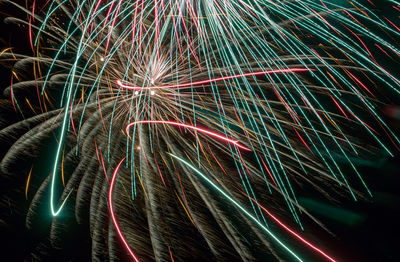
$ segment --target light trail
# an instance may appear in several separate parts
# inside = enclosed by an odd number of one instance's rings
[[[291,234],[310,247],[322,255],[329,260],[333,262],[336,262],[336,260],[332,258],[332,257],[328,255],[323,251],[311,243],[295,232],[282,222],[254,199],[252,197],[248,196],[246,197],[248,197],[256,204],[266,213],[278,224],[287,231]]]
[[[165,124],[177,126],[195,130],[209,135],[215,137],[233,144],[239,148],[248,151],[252,151],[252,150],[242,145],[240,145],[238,140],[231,139],[224,136],[208,130],[194,126],[177,122],[172,121],[154,120],[144,120],[140,121],[137,121],[133,122],[128,125],[127,126],[125,130],[129,137],[129,129],[134,126],[138,124],[145,124],[149,123],[156,124]]]
[[[198,170],[189,163],[183,159],[177,156],[167,152],[167,154],[168,154],[177,160],[181,162],[191,169],[213,187],[227,199],[237,207],[248,217],[267,233],[281,246],[286,250],[295,258],[299,261],[304,261],[296,254],[287,246],[282,242],[268,229],[256,218],[235,200],[224,191],[220,188],[214,183],[205,175]]]
[[[133,252],[122,233],[117,220],[114,213],[113,198],[113,192],[115,180],[121,165],[125,159],[126,158],[123,158],[116,167],[112,176],[111,183],[110,183],[108,199],[109,201],[109,208],[112,220],[116,230],[121,240],[128,251],[130,255],[133,259],[134,261],[139,262],[139,260],[135,254]]]
[[[292,73],[307,72],[312,71],[314,70],[303,68],[294,68],[292,69],[283,69],[264,71],[241,74],[240,74],[216,78],[192,82],[181,84],[170,85],[160,86],[149,87],[135,86],[123,84],[121,80],[117,80],[116,82],[118,86],[122,88],[131,90],[150,89],[176,88],[189,87],[202,85],[207,84],[214,82],[222,81],[239,78],[244,77],[256,76],[273,74],[282,73]]]

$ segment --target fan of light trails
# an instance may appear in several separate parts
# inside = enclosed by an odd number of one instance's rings
[[[396,38],[400,36],[400,31],[395,22],[378,16],[373,12],[373,2],[364,5],[359,1],[333,1],[200,0],[72,1],[60,0],[47,2],[45,17],[33,6],[32,11],[19,7],[30,15],[29,24],[31,46],[37,57],[28,57],[35,66],[36,84],[42,115],[51,107],[48,94],[56,85],[61,91],[62,119],[54,120],[60,128],[57,150],[52,164],[50,205],[53,216],[60,215],[73,189],[64,189],[61,199],[60,170],[67,139],[72,133],[76,138],[75,154],[92,147],[108,181],[107,171],[124,157],[131,174],[129,184],[123,184],[124,192],[134,201],[140,192],[146,194],[145,178],[154,173],[160,174],[160,183],[167,187],[167,179],[176,179],[174,171],[167,165],[167,154],[197,159],[197,166],[218,166],[219,170],[214,172],[216,176],[228,173],[227,168],[233,169],[248,200],[248,212],[257,217],[256,224],[265,221],[263,208],[257,204],[257,194],[278,194],[301,229],[301,208],[296,198],[295,185],[305,183],[327,195],[325,185],[347,191],[355,200],[360,189],[371,193],[352,161],[355,156],[373,154],[357,137],[361,131],[368,135],[371,146],[380,148],[388,154],[400,141],[383,120],[377,109],[382,89],[391,94],[398,95],[400,82],[381,63],[376,57],[384,55],[393,59],[400,55],[399,48],[384,33]],[[14,107],[19,108],[21,102],[12,94],[25,86],[14,82],[10,90]],[[400,11],[397,1],[390,1],[396,13]],[[13,54],[7,52],[1,55],[14,60]],[[349,179],[361,185],[354,190]],[[370,28],[379,28],[383,34],[377,34]],[[257,189],[260,183],[261,178],[264,190]],[[345,171],[344,166],[349,166],[352,171]],[[249,150],[244,155],[240,149]],[[116,183],[114,174],[112,184]]]
[[[237,136],[248,141],[263,174],[271,173],[284,196],[288,198],[288,206],[297,220],[296,208],[289,199],[295,199],[289,176],[313,171],[348,187],[349,193],[356,198],[340,166],[332,155],[334,150],[346,158],[363,183],[349,156],[361,150],[346,133],[346,126],[357,124],[364,127],[382,148],[389,152],[371,127],[357,115],[353,103],[363,106],[381,126],[382,131],[390,136],[394,143],[398,143],[398,139],[382,120],[374,108],[372,90],[361,79],[368,74],[367,80],[383,81],[397,93],[398,81],[378,64],[367,47],[358,35],[363,34],[398,56],[398,49],[377,35],[370,32],[361,24],[360,20],[371,21],[392,34],[399,34],[393,26],[382,21],[358,2],[358,9],[350,3],[339,5],[335,1],[316,3],[312,1],[292,2],[246,1],[142,1],[81,2],[71,16],[71,21],[65,32],[66,39],[55,59],[67,48],[74,47],[75,58],[66,82],[64,97],[66,113],[75,104],[79,85],[93,81],[87,93],[105,88],[103,82],[118,83],[110,89],[118,106],[125,101],[124,115],[129,119],[174,119],[185,122],[213,123],[214,128],[223,129],[227,136]],[[190,87],[183,93],[179,90],[163,90],[156,99],[150,99],[150,92],[145,89],[128,101],[129,94],[116,88],[135,89],[150,87]],[[51,2],[47,15],[40,27],[44,28],[50,23],[52,15],[68,4]],[[271,75],[267,72],[288,73],[293,72],[290,66],[302,66],[306,70],[313,70],[306,77],[295,74]],[[315,41],[321,41],[320,46],[306,45],[298,35],[311,34]],[[60,142],[53,173],[53,183],[56,176],[62,145]],[[68,128],[69,114],[65,113],[62,131]],[[97,76],[86,76],[87,71],[96,66]],[[202,91],[195,87],[198,83],[209,85]],[[245,168],[241,158],[236,164],[243,172]],[[325,170],[313,160],[314,156],[322,161]],[[286,158],[293,159],[298,165],[286,164]],[[162,99],[167,102],[163,105],[155,104]],[[262,78],[256,77],[260,72],[266,72]],[[54,216],[60,211],[52,207]],[[111,138],[113,128],[107,128]],[[132,83],[132,86],[123,85],[122,82]],[[133,149],[133,140],[127,147]],[[310,152],[302,150],[299,143]],[[334,26],[329,20],[337,21]],[[51,69],[45,81],[51,76]],[[237,154],[233,149],[232,156]]]

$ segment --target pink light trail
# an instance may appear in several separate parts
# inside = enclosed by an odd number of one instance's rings
[[[222,81],[244,77],[256,76],[273,74],[282,73],[293,73],[306,72],[313,71],[312,69],[300,68],[293,68],[291,69],[281,69],[265,71],[247,73],[221,77],[216,78],[186,83],[180,84],[168,85],[162,86],[146,87],[129,85],[123,84],[121,80],[116,81],[117,85],[122,88],[131,90],[152,89],[175,88],[179,88],[197,86],[214,82]]]
[[[130,247],[121,231],[118,223],[114,213],[113,200],[113,192],[115,180],[121,165],[125,159],[124,157],[119,163],[115,169],[113,174],[112,177],[109,189],[109,197],[108,195],[109,201],[109,206],[110,212],[113,222],[113,223],[118,234],[124,245],[135,262],[139,262],[139,260],[135,254],[133,252]]]
[[[219,134],[205,129],[190,125],[172,121],[154,120],[143,120],[141,121],[136,121],[129,124],[126,128],[126,132],[129,137],[129,129],[134,126],[138,124],[145,124],[149,123],[158,124],[165,124],[177,126],[195,130],[209,135],[215,137],[233,144],[239,148],[248,151],[252,151],[252,150],[242,145],[240,145],[238,140],[231,139]]]
[[[332,262],[336,262],[337,261],[317,247],[315,246],[311,243],[295,232],[282,222],[254,199],[250,197],[251,200],[256,204],[266,213],[277,223],[283,228],[291,234],[297,238],[302,242],[313,249]]]

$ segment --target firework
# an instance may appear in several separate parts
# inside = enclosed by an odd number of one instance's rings
[[[398,57],[400,52],[395,40],[400,34],[395,22],[374,13],[374,4],[357,1],[340,1],[178,0],[49,1],[40,10],[35,2],[28,9],[11,2],[29,15],[27,22],[10,17],[8,21],[24,24],[28,29],[33,56],[18,55],[9,50],[1,52],[2,61],[14,62],[12,84],[7,90],[13,108],[23,114],[31,110],[29,117],[0,131],[3,140],[16,132],[21,138],[14,141],[1,163],[2,172],[9,171],[22,156],[29,154],[32,160],[26,185],[26,197],[31,192],[31,203],[27,216],[27,227],[34,228],[40,219],[39,208],[47,207],[53,218],[48,227],[52,246],[61,245],[68,224],[65,217],[74,216],[78,225],[89,230],[92,259],[113,260],[127,255],[134,260],[187,260],[194,257],[200,260],[257,260],[269,253],[277,259],[304,260],[295,247],[298,243],[326,260],[336,261],[329,253],[297,233],[305,228],[302,221],[305,217],[326,228],[299,204],[296,195],[300,185],[308,185],[330,199],[335,194],[347,194],[355,200],[371,192],[353,162],[354,156],[373,156],[377,147],[391,155],[400,141],[380,116],[379,105],[384,101],[382,93],[398,96],[400,82],[376,56]],[[46,156],[46,173],[36,174],[35,163],[45,155],[39,149],[54,134],[57,141],[52,157]],[[27,90],[36,92],[37,103],[23,97]],[[273,232],[282,230],[293,238],[281,239]],[[28,77],[20,72],[28,66],[34,69]],[[293,223],[286,225],[277,217],[290,217]],[[389,1],[396,13],[400,10],[396,1]],[[43,178],[32,186],[33,176]],[[359,136],[368,137],[368,146]]]

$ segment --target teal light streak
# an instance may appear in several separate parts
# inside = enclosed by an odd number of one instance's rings
[[[74,77],[79,59],[80,50],[82,45],[82,41],[80,40],[78,48],[77,57],[72,68],[72,75],[68,90],[67,99],[64,110],[65,110],[64,114],[63,119],[60,137],[54,162],[54,166],[52,174],[50,196],[50,203],[51,211],[53,216],[57,216],[62,210],[68,198],[72,191],[70,191],[66,198],[62,202],[59,208],[55,211],[54,204],[54,195],[55,179],[57,174],[58,164],[60,159],[61,151],[62,147],[64,143],[67,124],[69,117],[69,112],[70,104],[74,87]],[[84,32],[89,24],[86,22]],[[89,13],[90,13],[94,6],[93,4]]]
[[[183,159],[177,156],[167,152],[169,155],[178,160],[194,171],[196,173],[214,188],[222,195],[237,207],[247,216],[252,220],[266,232],[281,246],[291,254],[295,259],[299,261],[303,261],[299,256],[295,254],[292,250],[281,241],[268,229],[261,223],[250,213],[236,201],[214,183],[205,175],[189,163]]]

